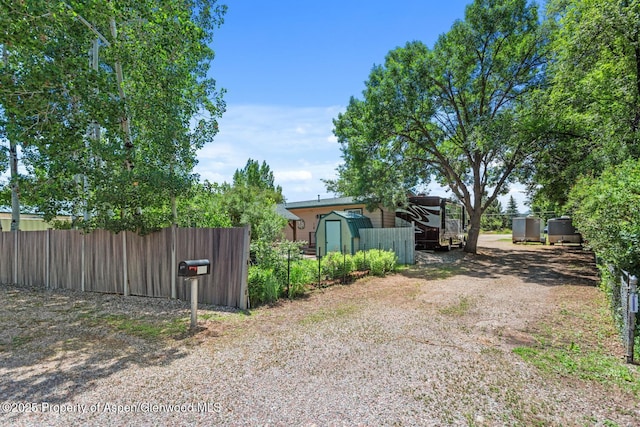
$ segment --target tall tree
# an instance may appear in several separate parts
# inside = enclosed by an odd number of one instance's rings
[[[221,24],[225,9],[213,0],[150,2],[46,2],[45,1],[5,3],[9,23],[24,23],[11,25],[4,45],[9,47],[14,66],[8,70],[20,70],[19,81],[30,90],[12,91],[15,102],[5,109],[15,115],[12,139],[31,142],[26,148],[24,161],[29,174],[27,183],[30,201],[48,217],[64,211],[71,214],[86,209],[91,215],[90,227],[102,227],[117,231],[126,229],[144,231],[168,224],[171,218],[169,200],[187,189],[194,179],[191,172],[196,160],[195,151],[217,133],[217,119],[224,109],[221,92],[216,91],[215,82],[206,75],[213,53],[210,47],[214,29]],[[35,34],[20,32],[30,24]],[[33,51],[38,61],[25,61]],[[42,8],[36,12],[31,7],[32,2]]]
[[[223,186],[206,181],[203,183],[197,183],[191,188],[189,192],[182,195],[177,199],[177,225],[184,227],[202,227],[206,228],[225,227],[231,227],[232,225],[230,217],[225,209]]]
[[[528,161],[538,140],[534,117],[529,116],[523,106],[531,102],[529,95],[537,88],[543,75],[545,38],[538,23],[537,7],[524,0],[476,0],[466,8],[465,20],[455,22],[450,31],[439,38],[432,50],[419,42],[413,42],[388,53],[384,66],[375,66],[370,75],[362,100],[352,98],[346,111],[334,121],[336,135],[342,147],[344,163],[338,168],[339,180],[327,182],[329,189],[343,194],[355,196],[369,202],[395,206],[412,186],[428,182],[433,175],[438,183],[448,186],[470,213],[469,236],[465,250],[476,253],[482,213],[500,195],[506,192],[515,172]]]
[[[552,53],[547,70],[549,81],[546,108],[540,112],[549,118],[553,135],[533,163],[535,172],[529,175],[535,203],[553,202],[556,207],[565,205],[570,190],[581,175],[598,176],[602,171],[627,159],[640,157],[640,18],[640,0],[550,0],[547,5],[548,16],[545,23],[550,29]]]
[[[281,186],[276,186],[273,173],[268,165],[264,160],[261,166],[257,160],[249,159],[243,170],[236,170],[233,177],[233,185],[237,187],[241,186],[251,188],[268,191],[272,193],[272,198],[278,203],[283,202],[282,194],[282,190]]]
[[[511,229],[513,222],[513,218],[519,216],[520,214],[518,210],[517,202],[515,200],[513,196],[510,196],[505,214],[507,221],[507,227]]]
[[[506,226],[505,215],[500,202],[497,198],[492,204],[488,205],[484,212],[482,217],[481,226],[482,230],[490,231],[501,230]]]
[[[232,184],[223,185],[224,193],[224,206],[234,226],[251,225],[251,236],[252,240],[264,238],[263,234],[267,231],[263,224],[275,224],[275,227],[266,227],[281,231],[286,223],[275,211],[275,204],[283,202],[282,188],[275,185],[273,173],[265,161],[260,165],[258,161],[249,158],[244,168],[235,171]]]

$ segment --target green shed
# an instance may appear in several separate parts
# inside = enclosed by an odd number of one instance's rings
[[[345,211],[333,211],[328,214],[322,216],[319,221],[316,231],[316,256],[323,256],[330,252],[342,252],[345,250],[353,255],[359,249],[360,243],[359,228],[373,228],[371,219],[361,214]]]

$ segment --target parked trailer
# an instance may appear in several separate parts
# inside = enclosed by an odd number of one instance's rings
[[[462,248],[466,241],[466,213],[463,205],[453,202],[448,199],[435,196],[415,196],[408,199],[408,205],[396,210],[396,217],[413,224],[415,232],[415,244],[417,249],[441,249],[450,250],[452,246],[457,245]]]
[[[547,225],[548,240],[550,245],[553,245],[557,243],[569,243],[582,244],[583,240],[581,235],[574,227],[570,217],[563,216],[559,218],[549,219]]]
[[[530,217],[517,217],[512,219],[512,239],[513,243],[524,242],[539,242],[544,244],[546,241],[543,235],[543,223],[540,218]]]

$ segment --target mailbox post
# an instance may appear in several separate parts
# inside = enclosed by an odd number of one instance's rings
[[[207,259],[201,259],[197,260],[189,260],[181,261],[178,265],[178,276],[183,277],[191,283],[191,318],[190,327],[195,328],[197,324],[197,313],[198,291],[198,278],[201,276],[210,274],[210,261]]]

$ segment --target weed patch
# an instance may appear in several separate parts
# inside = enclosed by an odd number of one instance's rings
[[[451,316],[462,316],[468,313],[473,306],[473,302],[472,298],[466,296],[462,296],[457,302],[447,306],[439,310],[440,314]]]
[[[611,318],[606,316],[606,310],[573,310],[562,306],[553,318],[538,327],[539,331],[535,336],[537,343],[532,346],[517,347],[513,351],[523,359],[537,368],[545,375],[573,378],[589,382],[595,382],[608,386],[613,386],[640,397],[640,374],[637,369],[625,363],[623,359],[612,355],[609,349],[599,344],[603,338],[616,333]]]

